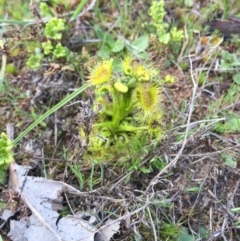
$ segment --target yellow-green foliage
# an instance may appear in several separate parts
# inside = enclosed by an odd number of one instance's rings
[[[173,79],[169,76],[164,80],[158,78],[156,70],[151,65],[139,63],[131,55],[126,55],[119,61],[112,59],[104,60],[99,62],[90,70],[89,81],[94,89],[95,95],[94,110],[97,114],[89,137],[84,131],[84,127],[80,127],[79,135],[82,143],[88,142],[88,146],[84,158],[86,161],[98,162],[114,160],[121,158],[122,156],[129,157],[135,153],[140,144],[145,146],[153,141],[159,141],[163,135],[163,120],[161,86],[162,83]]]
[[[8,136],[4,133],[1,134],[0,143],[0,170],[6,170],[10,163],[12,162],[13,158],[12,148],[13,146],[11,140],[7,137]]]
[[[164,8],[164,1],[162,0],[160,1],[153,1],[151,6],[150,8],[150,12],[149,12],[152,19],[152,24],[155,28],[156,30],[156,34],[159,41],[159,42],[167,45],[168,44],[171,42],[180,42],[183,38],[183,30],[177,30],[177,28],[175,27],[171,27],[170,29],[170,24],[169,24],[164,21],[164,17],[166,13],[165,9]]]

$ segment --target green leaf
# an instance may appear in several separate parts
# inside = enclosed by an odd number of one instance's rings
[[[159,42],[166,44],[168,44],[170,40],[171,36],[170,37],[170,33],[164,33],[166,34],[159,35],[158,40],[159,38]]]
[[[84,186],[85,179],[84,175],[80,172],[79,167],[76,165],[70,165],[70,168],[71,170],[77,178],[79,182],[80,186],[80,190],[82,190]]]
[[[234,160],[232,156],[232,155],[224,153],[223,152],[222,156],[225,161],[224,165],[229,166],[232,168],[236,168],[237,164],[236,160],[235,162]]]
[[[184,191],[191,193],[198,193],[200,189],[201,188],[194,186],[196,187],[192,186],[194,187],[185,188],[187,189]]]
[[[157,158],[152,158],[154,159],[151,159],[150,163],[152,167],[154,167],[158,169],[158,170],[162,170],[166,165],[166,162],[162,161]]]
[[[222,133],[232,133],[240,130],[240,118],[235,117],[231,117],[229,118],[224,122],[226,123],[218,123],[216,127],[216,130]]]
[[[110,57],[111,52],[107,46],[103,46],[97,53],[97,55],[103,59],[109,59]]]
[[[205,239],[208,237],[208,232],[207,228],[205,228],[202,224],[199,228],[199,230],[200,238]]]
[[[130,165],[129,171],[133,171],[138,169],[139,167],[140,161],[141,163],[141,158],[140,157],[136,159],[132,165],[131,167]]]
[[[78,5],[76,9],[70,19],[70,21],[71,21],[75,20],[82,10],[86,4],[87,2],[87,0],[82,0]]]
[[[12,149],[13,145],[11,140],[9,139],[5,133],[3,133],[1,134],[0,143],[0,170],[2,171],[7,169],[9,165],[13,160],[13,154]],[[0,175],[0,183],[1,181],[1,177],[2,179],[3,173],[1,173],[2,175]],[[5,176],[5,173],[4,174]]]
[[[104,34],[105,34],[103,30],[97,25],[96,26],[95,24],[94,29],[98,38],[102,40],[104,38]]]
[[[53,48],[52,44],[50,40],[46,41],[48,42],[44,42],[43,41],[42,46],[44,50],[44,54],[47,55],[51,53],[53,49]]]
[[[47,2],[42,2],[41,1],[40,6],[41,17],[51,15],[49,16],[54,17],[54,14],[50,9],[46,3]]]
[[[143,166],[139,168],[142,173],[147,174],[152,172],[152,168],[151,167],[147,168]]]
[[[190,234],[189,233],[187,229],[188,228],[182,228],[182,232],[180,236],[181,237],[178,237],[177,241],[195,241],[194,237]]]
[[[229,53],[228,51],[222,50],[222,57],[220,67],[220,69],[224,71],[231,70],[240,66],[240,62],[236,54],[234,53]]]
[[[233,80],[236,84],[240,85],[240,73],[235,74],[233,76]]]
[[[128,89],[127,85],[126,85],[119,81],[118,81],[114,83],[114,88],[121,93],[127,93],[128,91]]]
[[[66,30],[65,29],[65,20],[60,18],[51,18],[47,24],[46,25],[44,31],[45,36],[50,39],[60,40],[62,37],[62,31]]]
[[[134,41],[133,40],[132,46],[136,52],[139,52],[137,53],[145,51],[148,47],[148,37],[149,36],[145,35],[140,37],[139,38]]]
[[[148,53],[147,52],[143,52],[139,53],[135,51],[133,51],[134,54],[137,58],[142,59],[144,60],[148,58]]]
[[[120,39],[118,39],[115,43],[112,49],[112,53],[113,51],[114,53],[122,51],[124,48],[124,42]]]
[[[60,58],[67,57],[68,53],[68,49],[65,47],[64,47],[59,43],[58,43],[55,48],[53,52],[53,56],[57,58]]]
[[[237,208],[231,208],[230,211],[236,213],[240,213],[240,207],[235,207]]]
[[[115,43],[115,39],[114,38],[111,34],[107,33],[105,33],[104,35],[103,42],[104,40],[104,44],[108,45],[108,47],[110,47],[112,49]]]
[[[36,54],[38,55],[31,55],[27,61],[26,65],[30,68],[36,70],[40,68],[41,67],[41,63],[43,56],[40,54]]]
[[[184,0],[184,5],[187,7],[193,7],[194,3],[194,1],[192,0]]]
[[[5,176],[6,176],[6,172],[2,170],[0,170],[0,184],[4,184]]]
[[[49,116],[67,103],[85,90],[90,86],[88,83],[87,83],[83,85],[69,95],[67,96],[57,104],[49,110],[42,115],[33,123],[26,129],[21,133],[20,134],[13,142],[13,146],[17,144],[22,138],[34,128]]]

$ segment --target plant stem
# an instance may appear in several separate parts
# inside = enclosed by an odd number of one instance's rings
[[[229,0],[224,0],[224,6],[223,19],[226,20],[228,19],[229,7]]]

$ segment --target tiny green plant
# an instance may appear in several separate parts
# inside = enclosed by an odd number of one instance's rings
[[[163,136],[163,128],[164,124],[162,106],[161,84],[166,81],[173,80],[169,76],[164,80],[158,78],[156,70],[149,64],[145,65],[137,61],[130,55],[126,55],[119,61],[112,59],[103,60],[96,63],[94,68],[90,70],[89,81],[90,85],[94,87],[95,99],[93,110],[96,114],[95,122],[92,126],[92,130],[90,135],[86,132],[84,126],[80,126],[79,134],[82,143],[89,143],[83,158],[92,162],[96,163],[118,159],[123,156],[128,158],[139,152],[139,149],[145,150],[138,147],[140,143],[142,147],[148,143],[160,140]]]
[[[221,59],[220,70],[224,72],[228,73],[228,72],[232,74],[232,78],[235,84],[240,85],[240,76],[239,71],[240,65],[240,61],[237,54],[235,53],[231,53],[227,51],[223,50],[221,52]]]
[[[13,160],[13,154],[12,150],[13,146],[12,141],[7,137],[8,136],[4,133],[1,134],[0,143],[0,183],[2,184],[4,180],[5,174],[6,169],[8,168],[10,164]]]
[[[30,68],[33,69],[39,69],[41,66],[41,62],[43,58],[43,55],[42,54],[39,54],[35,55],[31,55],[27,61],[26,65]]]
[[[177,239],[180,235],[181,234],[180,229],[180,227],[176,225],[172,224],[174,223],[168,223],[164,222],[161,225],[161,227],[160,231],[162,240],[172,240],[172,241]]]
[[[54,17],[53,19],[52,17],[46,25],[44,31],[45,35],[48,39],[61,40],[62,36],[62,31],[66,30],[65,29],[65,20],[63,19]]]
[[[164,17],[166,13],[165,9],[164,8],[164,1],[162,0],[160,1],[153,1],[151,6],[149,10],[149,14],[150,14],[152,20],[150,25],[152,25],[155,29],[156,34],[152,37],[156,37],[161,44],[165,46],[169,46],[172,51],[176,52],[180,50],[182,40],[184,36],[183,31],[184,30],[179,30],[174,26],[170,26],[170,24],[164,21]]]
[[[55,17],[51,17],[44,28],[44,36],[45,36],[47,40],[41,44],[42,48],[42,54],[40,50],[36,53],[31,55],[30,56],[26,64],[29,68],[34,69],[39,69],[41,66],[42,60],[44,56],[44,55],[50,57],[51,57],[52,61],[56,61],[59,59],[63,59],[68,60],[69,54],[69,50],[61,44],[63,33],[66,29],[65,19]],[[52,16],[51,11],[46,4],[42,4],[41,6],[41,10],[42,14],[47,14]]]

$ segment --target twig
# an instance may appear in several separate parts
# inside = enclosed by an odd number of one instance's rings
[[[121,221],[126,219],[134,215],[147,208],[149,204],[149,198],[147,198],[147,200],[145,204],[143,204],[145,205],[141,207],[130,213],[128,213],[115,220],[112,220],[112,222],[108,224],[106,224],[100,227],[96,232],[100,232],[99,231],[104,229],[109,226]]]
[[[12,123],[10,123],[6,125],[6,130],[8,138],[12,141],[14,140],[14,124]]]
[[[151,222],[154,235],[154,240],[157,241],[157,235],[154,223],[153,222],[151,213],[149,209],[149,207],[147,207],[147,209],[150,219]]]
[[[185,24],[184,29],[184,38],[185,36],[183,43],[183,47],[182,45],[181,51],[178,57],[177,62],[178,63],[180,63],[182,61],[184,52],[188,44],[188,40],[189,40],[186,26]]]

